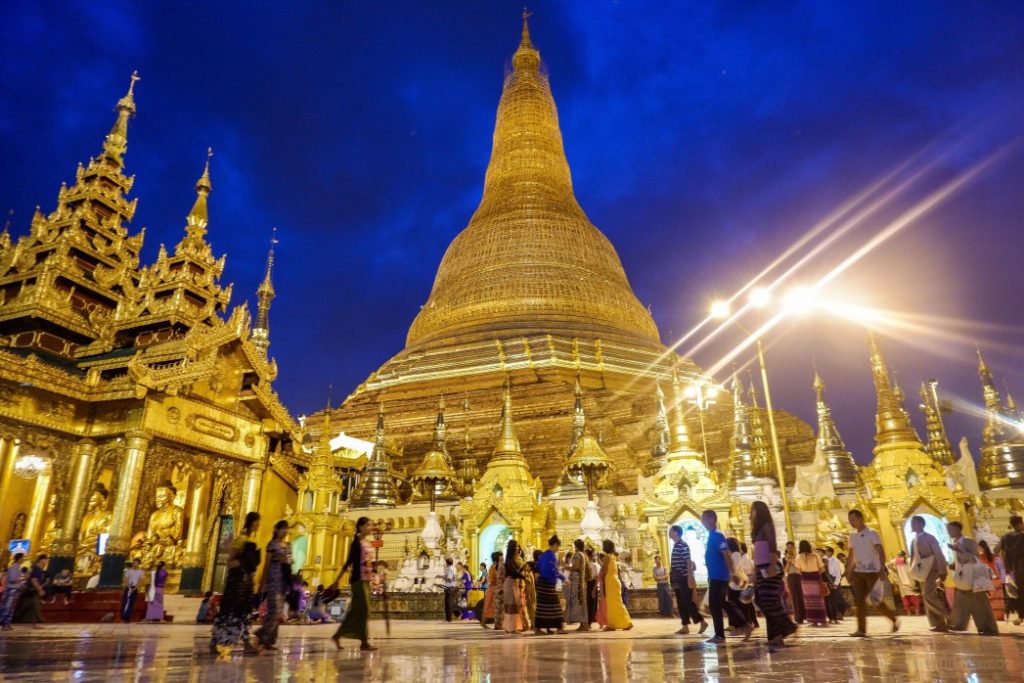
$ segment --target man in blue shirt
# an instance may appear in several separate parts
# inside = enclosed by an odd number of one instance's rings
[[[687,543],[682,537],[682,528],[678,525],[673,525],[668,532],[673,543],[670,560],[670,584],[675,594],[679,615],[683,626],[675,633],[684,635],[689,633],[689,625],[691,618],[694,624],[700,624],[698,633],[702,634],[707,629],[708,625],[696,606],[692,598],[695,582],[691,566],[690,548]]]
[[[737,606],[727,601],[728,586],[731,579],[737,584],[741,583],[735,570],[725,537],[717,528],[717,513],[711,509],[702,512],[702,522],[709,533],[705,557],[709,581],[709,608],[716,633],[708,642],[720,644],[725,642],[723,610],[729,612],[730,622],[744,633],[744,640],[749,640],[752,629]]]

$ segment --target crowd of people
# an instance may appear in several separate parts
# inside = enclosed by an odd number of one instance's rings
[[[671,555],[667,564],[655,556],[653,572],[661,615],[680,618],[679,636],[713,629],[709,643],[724,644],[728,631],[749,641],[763,617],[768,646],[778,648],[804,624],[822,627],[842,622],[849,609],[841,587],[850,586],[857,625],[851,636],[866,637],[869,605],[889,619],[893,633],[901,628],[894,601],[909,615],[925,614],[933,632],[964,632],[972,619],[979,634],[997,634],[1000,619],[1022,624],[1024,601],[1018,590],[1018,579],[1024,576],[1024,518],[1012,516],[1011,530],[993,547],[965,536],[958,520],[947,523],[948,547],[927,531],[924,517],[912,516],[910,548],[886,563],[880,537],[858,509],[849,511],[850,536],[835,547],[815,548],[806,540],[778,547],[775,526],[766,503],[755,501],[750,508],[750,539],[742,540],[721,533],[715,511],[705,510],[700,519],[707,532],[704,561],[708,587],[698,600],[695,562],[680,526],[670,527]],[[474,613],[483,628],[506,634],[564,634],[572,624],[576,631],[632,629],[628,594],[613,541],[604,539],[599,550],[578,538],[564,552],[558,535],[549,538],[547,551],[534,550],[531,555],[514,539],[481,566],[475,583],[467,565],[447,559],[441,579],[447,621]],[[372,651],[368,625],[371,597],[387,590],[387,564],[372,560],[371,520],[361,516],[344,566],[331,586],[318,585],[313,594],[299,572],[293,574],[288,522],[276,522],[271,540],[262,552],[255,540],[261,519],[252,511],[230,548],[223,591],[218,597],[208,591],[201,603],[196,621],[212,624],[210,651],[227,659],[238,646],[252,654],[277,649],[278,625],[286,621],[329,623],[327,605],[339,595],[338,583],[348,575],[351,592],[345,615],[332,639],[340,649],[342,639],[358,639],[362,651]],[[41,554],[30,567],[19,553],[4,573],[0,599],[0,629],[9,630],[13,622],[40,624],[42,601],[71,600],[71,576],[68,570],[47,578],[47,557]],[[130,622],[142,585],[147,584],[145,620],[163,620],[163,591],[169,574],[161,562],[151,569],[147,578],[136,559],[124,573],[121,618]],[[265,566],[260,587],[255,580],[261,563]],[[262,623],[254,633],[249,628],[257,618]],[[469,597],[482,593],[478,605]]]

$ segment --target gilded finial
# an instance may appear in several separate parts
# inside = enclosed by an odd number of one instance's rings
[[[196,237],[202,237],[205,233],[205,229],[208,223],[208,212],[207,197],[212,190],[209,173],[210,161],[212,154],[212,148],[208,148],[208,152],[203,171],[195,186],[197,197],[187,217],[186,232]]]
[[[141,78],[135,70],[131,76],[130,86],[126,95],[119,99],[115,108],[117,118],[110,132],[106,137],[103,144],[103,154],[116,163],[119,168],[123,165],[123,157],[127,148],[127,121],[135,114],[136,110],[134,99],[134,85]]]
[[[136,69],[131,75],[129,88],[125,96],[118,101],[117,110],[124,109],[132,114],[135,114],[134,89],[135,83],[141,79]]]
[[[196,185],[196,191],[199,192],[204,191],[208,194],[212,189],[209,172],[210,162],[213,154],[212,147],[209,147],[203,172]]]
[[[515,71],[535,71],[539,68],[540,62],[540,57],[538,51],[533,47],[529,33],[528,18],[533,15],[525,7],[523,13],[523,25],[520,44],[513,57],[513,67]]]

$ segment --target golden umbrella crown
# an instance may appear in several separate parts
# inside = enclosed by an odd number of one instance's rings
[[[454,480],[456,475],[454,471],[448,463],[444,453],[438,450],[431,450],[426,454],[422,463],[414,472],[410,478],[411,482],[429,484],[439,482],[449,483]]]
[[[586,432],[580,439],[576,447],[567,459],[564,469],[569,474],[574,476],[591,474],[596,479],[607,473],[612,467],[612,462],[598,440]]]

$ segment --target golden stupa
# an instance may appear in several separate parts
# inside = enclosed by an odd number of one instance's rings
[[[610,483],[614,491],[637,492],[637,473],[648,471],[657,414],[655,381],[677,374],[684,384],[700,372],[693,363],[667,350],[650,313],[635,296],[612,243],[591,223],[575,198],[550,85],[524,19],[520,44],[514,53],[497,110],[491,158],[485,176],[482,199],[466,228],[452,241],[441,262],[430,295],[409,329],[405,349],[384,364],[351,394],[333,416],[347,434],[372,435],[376,405],[383,400],[390,406],[387,438],[397,476],[411,475],[430,447],[433,409],[441,395],[457,395],[466,409],[455,427],[469,430],[473,444],[493,444],[497,436],[505,378],[509,376],[523,453],[548,492],[559,483],[567,451],[576,373],[594,405],[588,409],[592,435],[600,437],[615,469]],[[811,427],[789,416],[779,418],[788,465],[808,460],[814,451]],[[712,463],[726,461],[730,407],[705,416]],[[484,466],[490,453],[483,447],[473,454],[479,468]]]

